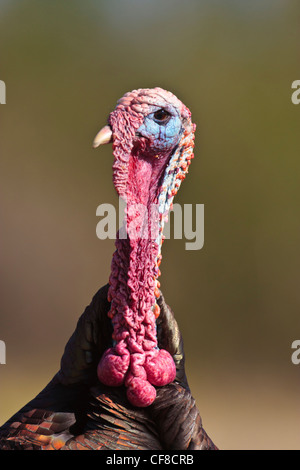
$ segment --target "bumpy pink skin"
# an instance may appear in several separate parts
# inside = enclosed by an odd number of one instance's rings
[[[130,355],[127,350],[127,354],[118,355],[114,348],[109,348],[103,355],[100,362],[99,361],[97,372],[99,380],[109,386],[115,387],[120,386],[124,383],[124,378],[129,366],[130,362]]]
[[[150,223],[144,228],[147,236],[141,236],[140,215],[136,205],[141,204],[149,211],[151,204],[157,202],[160,189],[158,183],[162,176],[170,157],[171,151],[166,151],[157,158],[145,158],[148,143],[136,137],[136,132],[149,112],[149,107],[159,102],[159,106],[168,102],[177,107],[183,119],[190,120],[190,112],[173,94],[159,88],[149,90],[135,90],[125,95],[119,101],[115,110],[110,114],[109,123],[113,131],[113,151],[114,155],[113,174],[113,181],[118,194],[127,201],[126,212],[126,229],[129,237],[122,239],[117,233],[116,250],[112,259],[109,294],[108,294],[111,307],[109,314],[114,328],[113,339],[115,345],[104,353],[99,363],[97,372],[99,380],[106,385],[113,386],[126,385],[128,399],[135,407],[148,407],[156,398],[155,386],[163,386],[173,381],[176,376],[176,369],[173,357],[165,350],[160,350],[157,345],[155,307],[157,312],[158,306],[156,305],[159,246],[153,240]]]
[[[163,386],[173,381],[176,375],[176,371],[175,364],[172,357],[170,355],[166,350],[160,349],[158,353],[152,356],[150,355],[147,356],[144,366],[147,374],[147,377],[150,383],[156,386]]]

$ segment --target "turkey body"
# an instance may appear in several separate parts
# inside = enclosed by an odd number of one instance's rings
[[[182,340],[174,315],[166,304],[162,295],[158,300],[161,308],[160,323],[158,329],[161,344],[170,350],[176,362],[177,376],[174,382],[157,390],[157,396],[155,402],[147,408],[138,408],[130,404],[126,398],[125,387],[107,387],[97,381],[96,366],[103,351],[111,342],[112,325],[106,317],[111,305],[107,300],[108,284],[98,291],[80,318],[75,331],[66,346],[61,362],[60,370],[40,393],[6,422],[0,429],[0,450],[169,450],[213,450],[217,449],[203,428],[200,415],[189,389],[184,369],[184,358]]]

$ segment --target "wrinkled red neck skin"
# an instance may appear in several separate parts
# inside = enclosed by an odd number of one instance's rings
[[[133,112],[132,114],[120,112],[116,109],[110,116],[110,124],[113,129],[114,138],[113,149],[114,154],[113,179],[118,195],[126,200],[125,219],[127,238],[122,238],[117,233],[116,250],[112,259],[109,294],[111,305],[109,316],[112,320],[114,330],[113,334],[114,346],[105,352],[98,366],[98,376],[100,381],[111,386],[125,385],[129,401],[135,406],[144,407],[149,405],[154,401],[156,394],[154,386],[162,386],[174,380],[176,373],[174,361],[167,351],[157,349],[156,318],[159,309],[156,303],[157,289],[157,259],[159,248],[154,241],[159,227],[159,218],[154,220],[152,207],[157,201],[160,186],[170,154],[152,156],[146,155],[144,142],[139,140],[138,146],[134,135],[143,120],[143,116]]]
[[[138,147],[134,147],[132,151],[132,155],[129,161],[128,176],[126,198],[128,202],[144,204],[145,206],[157,203],[157,198],[164,174],[164,171],[171,154],[170,151],[163,154],[153,156],[145,154],[144,148],[139,145]]]

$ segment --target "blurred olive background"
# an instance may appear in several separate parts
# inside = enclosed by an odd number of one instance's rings
[[[0,79],[6,82],[8,103],[0,108],[1,313],[0,336],[7,348],[7,364],[0,366],[1,401],[0,425],[38,393],[57,371],[64,346],[74,329],[78,318],[98,288],[108,281],[114,240],[99,240],[96,236],[96,207],[102,203],[118,204],[111,178],[112,155],[110,146],[93,151],[92,140],[121,96],[134,88],[160,86],[174,92],[191,110],[197,126],[195,158],[175,203],[205,204],[205,245],[200,251],[185,251],[185,240],[167,240],[163,247],[161,284],[167,302],[172,306],[184,336],[189,380],[207,431],[221,449],[300,449],[299,370],[291,361],[291,342],[300,337],[299,322],[300,293],[299,284],[300,246],[299,186],[300,154],[299,126],[300,108],[291,103],[291,82],[300,78],[299,59],[299,32],[300,6],[298,1],[145,0],[0,1]]]

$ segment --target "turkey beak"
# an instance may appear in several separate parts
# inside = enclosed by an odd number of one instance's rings
[[[110,128],[111,127],[107,125],[101,129],[97,134],[93,142],[93,148],[96,148],[101,145],[111,143],[112,141],[112,129]]]

